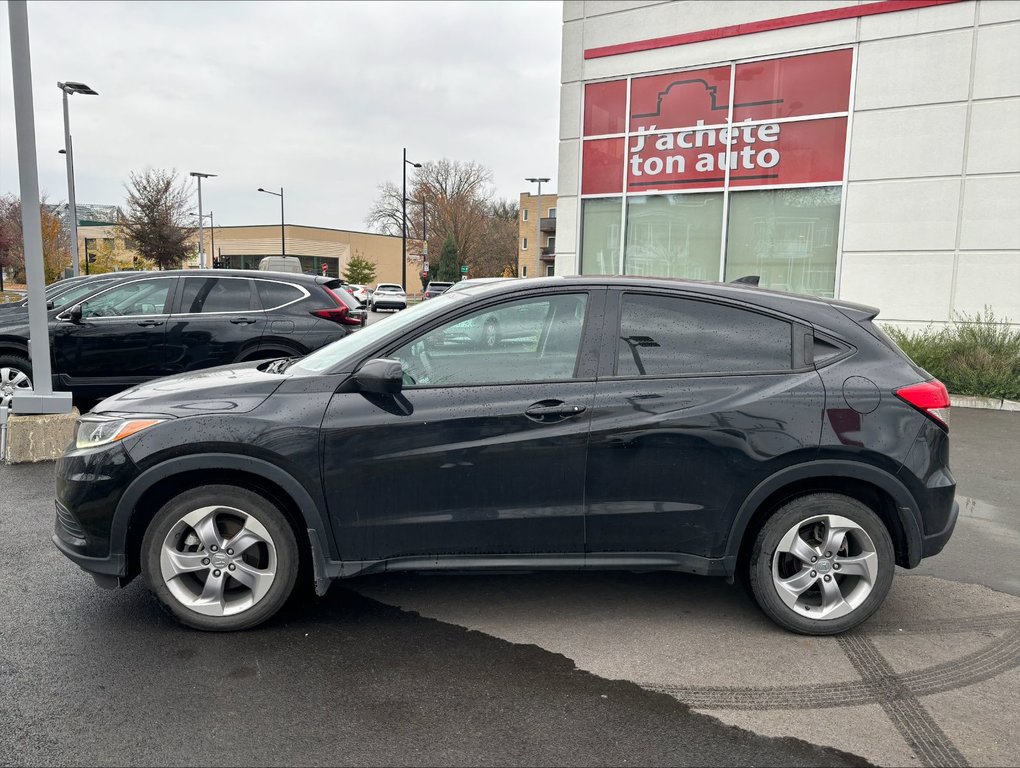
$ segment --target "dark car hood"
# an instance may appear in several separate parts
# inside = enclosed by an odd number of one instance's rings
[[[252,410],[266,400],[280,385],[285,377],[268,373],[258,370],[258,366],[264,366],[267,361],[253,361],[158,379],[129,389],[102,401],[93,409],[92,413],[126,413],[164,415],[182,417],[205,413],[244,413]]]

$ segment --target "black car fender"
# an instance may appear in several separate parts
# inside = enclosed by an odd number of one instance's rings
[[[111,552],[126,552],[128,531],[132,517],[139,502],[146,492],[158,483],[173,476],[191,471],[215,469],[236,470],[258,475],[278,486],[293,500],[305,523],[312,555],[312,564],[317,592],[323,595],[336,569],[329,567],[333,561],[331,528],[328,517],[320,510],[307,490],[287,471],[268,461],[244,455],[224,453],[201,453],[167,459],[145,470],[131,483],[118,502],[111,526]]]
[[[776,472],[761,482],[748,494],[736,514],[727,539],[724,560],[727,572],[734,573],[745,533],[756,511],[771,496],[785,487],[801,481],[815,479],[823,480],[835,477],[859,480],[875,486],[889,494],[894,503],[906,542],[908,567],[913,567],[920,561],[922,544],[922,517],[917,503],[902,482],[885,470],[870,464],[848,460],[827,460],[823,459],[787,467]]]

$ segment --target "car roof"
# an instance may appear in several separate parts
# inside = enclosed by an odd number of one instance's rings
[[[141,278],[182,276],[189,277],[239,277],[257,279],[284,279],[288,281],[306,285],[313,284],[326,284],[338,282],[338,278],[318,275],[308,275],[299,273],[279,272],[267,270],[237,269],[178,269],[174,270],[156,270],[108,273],[110,275]]]
[[[805,317],[825,315],[834,307],[845,313],[873,318],[879,311],[876,307],[839,300],[762,288],[744,283],[728,283],[664,277],[587,275],[583,276],[553,276],[483,283],[465,289],[461,294],[474,296],[523,293],[549,287],[570,288],[579,287],[594,288],[665,289],[721,298],[727,298]]]

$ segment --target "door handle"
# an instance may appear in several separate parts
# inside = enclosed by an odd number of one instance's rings
[[[557,421],[576,416],[586,411],[586,406],[577,404],[568,404],[561,401],[541,401],[532,405],[524,412],[527,417],[537,421]]]
[[[159,320],[153,320],[144,320],[137,323],[138,326],[143,327],[151,327],[160,326],[164,324],[164,322]]]
[[[246,325],[255,323],[256,321],[255,319],[245,318],[234,318],[229,321],[234,324],[242,324]]]

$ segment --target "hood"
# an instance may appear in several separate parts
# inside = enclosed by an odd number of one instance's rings
[[[262,372],[258,368],[268,362],[264,360],[226,366],[159,379],[131,388],[106,399],[92,409],[92,413],[126,413],[183,417],[206,413],[247,413],[262,403],[284,382],[284,376]]]

